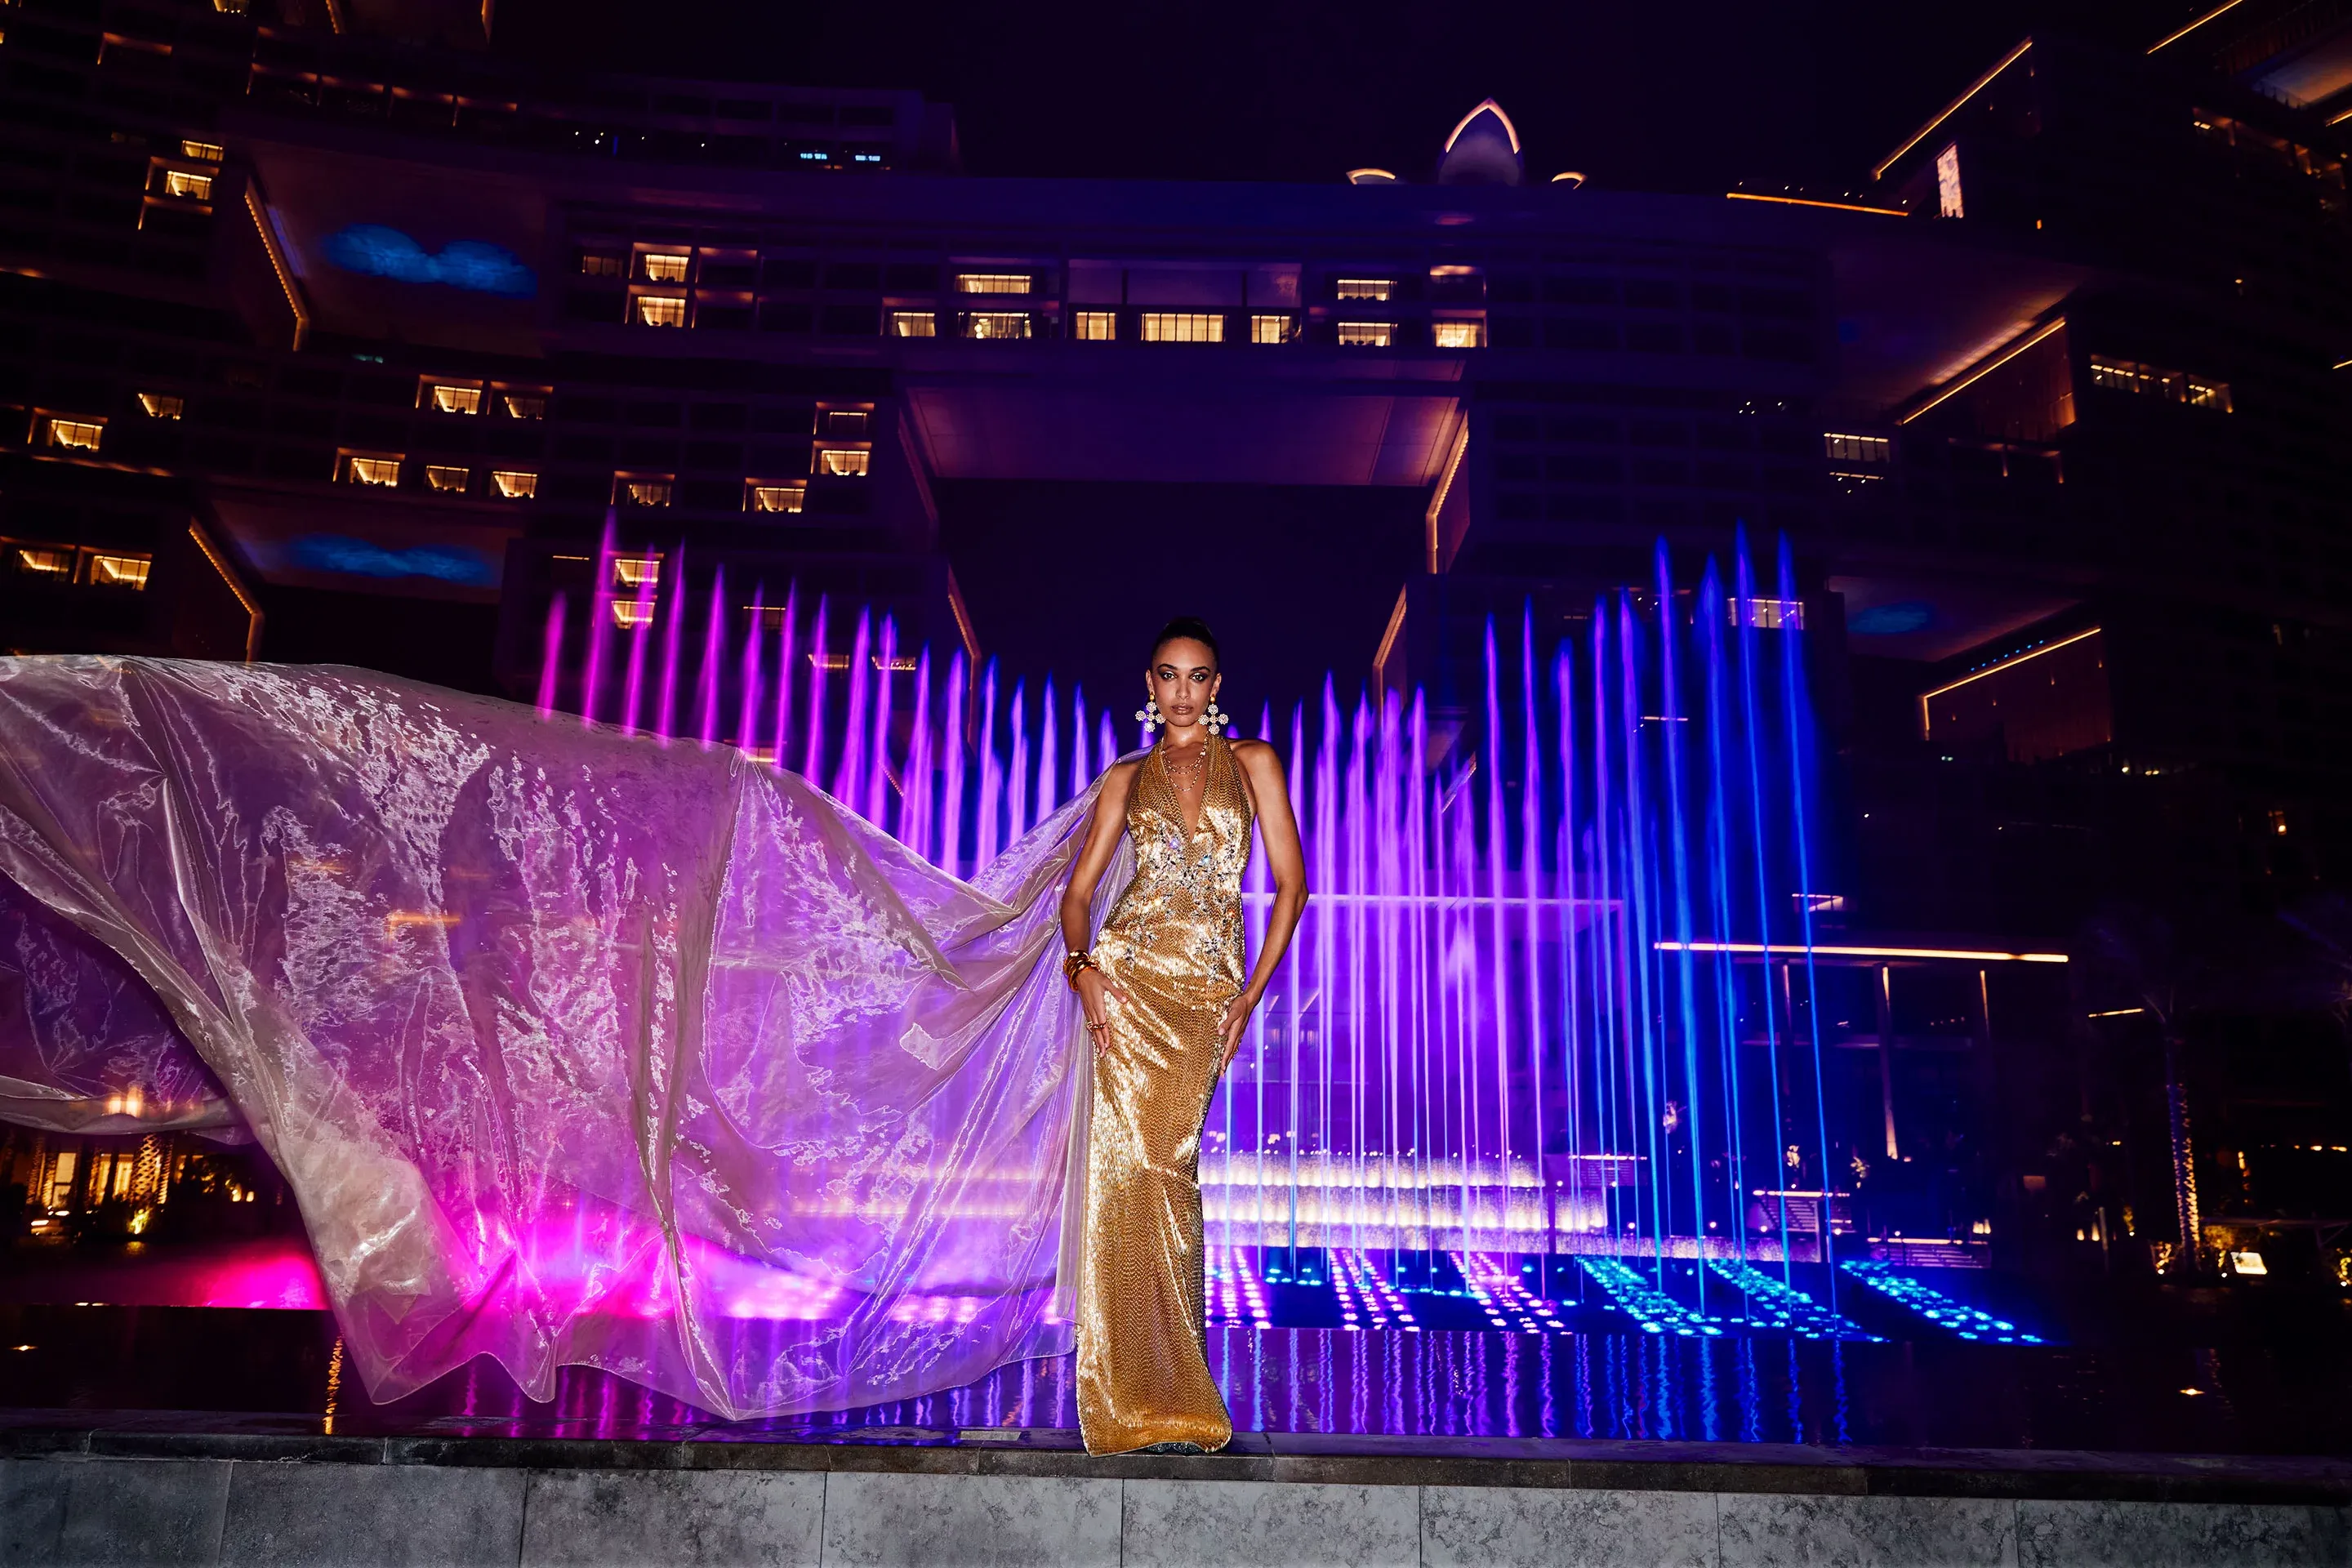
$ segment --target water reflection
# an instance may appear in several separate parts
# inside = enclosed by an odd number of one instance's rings
[[[1298,1253],[1218,1251],[1212,1279],[1208,1358],[1241,1432],[1397,1448],[1520,1439],[2325,1453],[2352,1452],[2352,1339],[2332,1315],[2238,1324],[2201,1342],[2157,1323],[2147,1302],[2067,1322],[2092,1330],[2093,1346],[2021,1342],[2028,1334],[2057,1339],[2054,1308],[2005,1299],[2000,1279],[1948,1269],[1911,1277],[1915,1292],[1850,1289],[1829,1314],[1822,1280],[1802,1268],[1753,1281],[1698,1260],[1658,1262],[1634,1293],[1587,1259],[1482,1254]],[[373,1405],[342,1376],[333,1318],[320,1310],[247,1309],[244,1301],[280,1300],[287,1259],[259,1248],[174,1269],[129,1269],[73,1287],[95,1291],[134,1279],[191,1305],[81,1305],[68,1293],[46,1305],[0,1305],[0,1407],[199,1413],[167,1418],[210,1427],[226,1422],[335,1433],[422,1433],[700,1440],[1076,1445],[1070,1360],[1019,1362],[970,1385],[921,1398],[765,1422],[730,1423],[610,1375],[568,1368],[547,1403],[530,1401],[487,1359],[393,1405]],[[2014,1329],[2008,1344],[1979,1337],[1971,1312]]]

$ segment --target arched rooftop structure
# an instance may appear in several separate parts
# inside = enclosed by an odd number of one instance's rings
[[[1482,100],[1460,120],[1448,136],[1438,163],[1437,178],[1440,184],[1494,184],[1515,186],[1521,183],[1524,172],[1519,141],[1516,129],[1501,106],[1492,98]]]

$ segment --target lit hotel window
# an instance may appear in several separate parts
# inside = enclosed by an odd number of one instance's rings
[[[469,485],[471,469],[460,467],[429,465],[424,469],[427,485],[434,492],[464,494]]]
[[[95,585],[122,587],[142,592],[147,585],[152,560],[150,556],[117,553],[92,553],[89,563],[89,581]]]
[[[421,405],[442,413],[474,415],[480,413],[482,395],[480,387],[433,383],[424,383]]]
[[[2212,411],[2232,412],[2230,388],[2226,383],[2203,380],[2181,372],[2093,353],[2090,360],[2093,384],[2099,388],[2153,397]]]
[[[686,300],[681,297],[641,295],[634,300],[637,323],[655,327],[683,328],[686,318]]]
[[[638,558],[616,558],[613,563],[615,587],[634,592],[649,586],[658,588],[662,557],[656,554]]]
[[[49,447],[71,450],[94,452],[99,449],[102,437],[103,421],[49,416],[45,420],[46,433],[44,444]]]
[[[614,504],[643,508],[666,508],[672,504],[673,479],[668,475],[641,476],[615,475],[613,497]]]
[[[44,1205],[51,1209],[62,1211],[69,1205],[74,1189],[78,1151],[63,1151],[57,1155]]]
[[[507,416],[520,419],[541,419],[545,417],[546,399],[542,394],[505,393],[500,396]]]
[[[1393,280],[1386,279],[1340,278],[1336,280],[1336,298],[1344,300],[1369,300],[1386,301],[1391,298],[1394,287]]]
[[[1950,218],[1964,217],[1964,208],[1958,147],[1954,144],[1947,147],[1937,154],[1935,164],[1939,216]]]
[[[1483,323],[1474,321],[1441,321],[1433,323],[1433,339],[1435,347],[1442,349],[1472,349],[1483,346]]]
[[[399,455],[374,455],[345,453],[339,456],[337,479],[341,481],[368,487],[391,488],[397,487],[403,457]]]
[[[224,157],[225,149],[221,145],[184,139],[181,144],[183,155],[193,160],[215,163],[221,163]]]
[[[818,470],[824,474],[835,477],[864,477],[869,473],[871,454],[868,450],[831,447],[820,447],[816,454]]]
[[[1338,342],[1342,346],[1367,346],[1386,348],[1393,345],[1395,328],[1393,323],[1381,322],[1342,322],[1338,323]]]
[[[1115,311],[1081,310],[1074,313],[1072,336],[1078,341],[1108,342],[1117,340],[1117,316]]]
[[[1140,315],[1140,337],[1146,342],[1216,343],[1223,341],[1224,317],[1218,313],[1145,311]]]
[[[509,470],[493,470],[490,475],[490,483],[493,493],[500,499],[514,500],[534,498],[539,476],[534,472]]]
[[[1833,462],[1883,465],[1891,462],[1892,447],[1890,438],[1864,435],[1832,433],[1823,433],[1825,457]]]
[[[864,439],[866,436],[869,416],[866,411],[853,410],[828,410],[824,416],[824,432],[833,437],[846,439]]]
[[[961,317],[962,335],[969,339],[1000,340],[1028,339],[1031,335],[1031,322],[1028,314],[1017,312],[970,312]]]
[[[1286,314],[1257,314],[1252,316],[1250,342],[1260,344],[1279,344],[1292,341],[1296,334],[1296,325],[1293,318]]]
[[[608,603],[615,626],[625,631],[644,630],[652,626],[656,614],[656,605],[650,604],[642,604],[628,598],[614,598]]]
[[[1801,601],[1762,597],[1744,598],[1735,596],[1727,601],[1730,622],[1733,626],[1771,630],[1782,629],[1801,631],[1804,628]]]
[[[19,546],[14,552],[14,563],[16,570],[25,574],[63,581],[69,581],[74,574],[75,552],[69,548]]]
[[[932,338],[936,336],[936,323],[934,314],[927,311],[893,311],[890,318],[891,335],[900,338]]]
[[[213,182],[211,175],[168,169],[164,175],[164,192],[171,196],[202,202],[209,201]]]
[[[772,484],[751,481],[746,485],[745,510],[753,512],[785,514],[798,514],[803,510],[806,487],[802,484]]]
[[[974,272],[955,274],[954,288],[958,293],[996,295],[1026,295],[1032,292],[1032,277],[1024,273]]]
[[[683,283],[687,278],[688,257],[682,254],[646,254],[642,258],[643,274],[648,280],[662,283]]]
[[[183,417],[184,410],[184,399],[179,395],[142,392],[135,395],[142,410],[149,417],[164,420],[178,420]]]
[[[2161,395],[2161,372],[2136,363],[2111,359],[2095,354],[2090,359],[2093,384],[2102,389]]]

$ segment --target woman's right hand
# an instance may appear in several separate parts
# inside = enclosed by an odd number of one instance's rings
[[[1088,1033],[1097,1054],[1108,1046],[1109,1035],[1108,1001],[1114,996],[1124,1003],[1127,994],[1110,982],[1098,968],[1087,967],[1079,971],[1076,978],[1076,985],[1082,1004]]]

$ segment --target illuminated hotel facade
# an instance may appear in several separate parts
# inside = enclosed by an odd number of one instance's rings
[[[2352,661],[2352,542],[2343,493],[2352,310],[2335,79],[2262,8],[2133,58],[2041,38],[2012,50],[1841,199],[1624,194],[1536,167],[1499,107],[1473,110],[1429,171],[1360,171],[1320,186],[966,178],[950,112],[913,94],[537,75],[489,59],[463,9],[361,8],[341,33],[313,15],[110,0],[96,12],[11,16],[0,190],[0,608],[13,648],[349,659],[527,698],[539,687],[548,612],[628,585],[593,582],[608,514],[623,557],[678,559],[695,593],[719,568],[743,616],[791,590],[894,615],[903,641],[984,657],[1055,609],[996,557],[956,559],[956,508],[1011,486],[1121,499],[1172,484],[1318,494],[1362,524],[1367,571],[1315,595],[1313,631],[1383,687],[1426,687],[1441,711],[1474,723],[1487,616],[1565,626],[1610,589],[1647,585],[1662,537],[1683,580],[1735,536],[1790,538],[1837,747],[1851,903],[1878,927],[2061,937],[2097,897],[2166,885],[2240,905],[2342,869]],[[1220,540],[1243,571],[1270,540]]]

